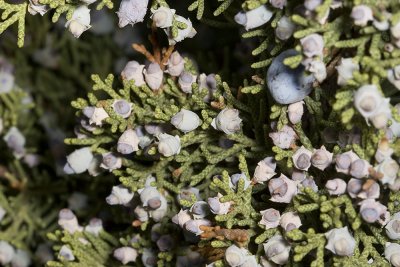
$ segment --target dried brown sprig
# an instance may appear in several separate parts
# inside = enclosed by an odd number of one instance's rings
[[[172,45],[170,46],[166,49],[161,47],[158,41],[157,34],[157,29],[155,25],[153,23],[152,28],[152,32],[150,36],[149,34],[149,40],[152,45],[153,51],[153,53],[149,52],[145,46],[141,44],[135,44],[137,43],[132,44],[133,49],[142,54],[146,57],[149,61],[154,62],[159,64],[161,69],[164,70],[169,58],[174,50],[174,46]]]
[[[200,230],[205,231],[199,236],[203,239],[210,239],[215,238],[219,240],[225,240],[234,241],[239,247],[245,246],[249,239],[248,233],[247,230],[241,229],[228,229],[222,228],[219,226],[214,227],[206,226],[200,226]]]
[[[194,250],[198,252],[205,258],[206,258],[209,263],[214,262],[223,258],[225,254],[225,250],[227,249],[221,248],[215,248],[210,245],[209,246],[201,247],[193,247],[193,251]]]

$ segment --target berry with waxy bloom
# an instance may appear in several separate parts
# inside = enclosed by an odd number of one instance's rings
[[[0,90],[0,94],[9,93],[14,88],[15,82],[15,76],[8,72],[4,71],[0,69],[0,86],[1,84]]]
[[[326,182],[325,187],[328,191],[330,195],[341,195],[345,193],[346,191],[347,185],[345,181],[339,178],[334,178],[336,179],[329,180]]]
[[[269,134],[269,136],[272,140],[274,144],[280,148],[284,149],[288,149],[294,143],[297,136],[292,127],[285,125],[277,132],[273,132]]]
[[[97,236],[99,235],[99,234],[103,229],[103,227],[102,220],[97,218],[93,218],[89,221],[89,225],[85,226],[84,230],[87,232],[91,233]]]
[[[155,222],[159,222],[160,221],[164,218],[167,213],[168,209],[168,206],[166,198],[162,195],[161,194],[160,199],[156,199],[149,201],[149,206],[150,208],[149,213],[149,217],[151,217]]]
[[[304,112],[304,106],[303,108],[304,102],[305,101],[301,101],[290,104],[288,107],[288,115],[289,121],[293,124],[299,123],[300,122]]]
[[[240,248],[235,245],[232,245],[226,249],[225,254],[225,258],[226,262],[232,267],[241,266],[243,265],[246,259],[247,254],[247,250],[243,248]]]
[[[160,207],[161,203],[161,197],[162,197],[159,191],[158,191],[156,187],[148,186],[147,185],[144,189],[140,190],[140,199],[144,207],[149,207],[153,209],[156,209]]]
[[[190,210],[182,210],[182,209],[178,212],[180,213],[175,214],[172,218],[172,222],[173,222],[183,228],[186,223],[187,222],[192,219],[191,215],[189,211]]]
[[[305,146],[302,146],[293,154],[292,159],[295,167],[300,170],[305,170],[306,172],[311,165],[311,160],[312,152],[304,147]]]
[[[297,193],[297,183],[287,178],[285,175],[281,174],[280,178],[276,178],[269,180],[268,186],[271,196],[271,201],[276,202],[286,203],[290,203],[292,199]]]
[[[307,178],[306,173],[303,171],[295,169],[293,169],[291,178],[292,178],[293,181],[296,181],[301,183],[303,181]]]
[[[353,162],[359,159],[359,157],[351,150],[344,153],[336,155],[335,159],[336,167],[336,171],[339,172],[346,174],[349,174],[350,172],[350,167]]]
[[[242,119],[239,116],[239,112],[237,109],[225,108],[218,114],[216,118],[213,119],[212,124],[213,128],[222,131],[226,134],[232,134],[238,132],[239,130],[240,132]]]
[[[300,40],[300,41],[304,55],[310,58],[315,56],[319,56],[322,57],[323,55],[324,41],[322,36],[318,34],[314,33],[309,35],[308,35]]]
[[[147,133],[151,134],[152,135],[156,136],[158,135],[166,132],[169,131],[170,128],[169,125],[165,124],[161,124],[151,123],[150,124],[146,124],[144,127]]]
[[[284,41],[285,40],[289,39],[293,34],[296,28],[296,26],[291,20],[288,16],[282,16],[282,18],[278,21],[277,26],[275,30],[275,34],[277,38]]]
[[[301,220],[299,216],[296,212],[287,212],[283,214],[282,215],[280,219],[279,224],[286,232],[290,231],[294,229],[298,229],[302,224]]]
[[[230,183],[230,187],[235,190],[237,190],[238,185],[240,180],[243,180],[244,182],[244,190],[246,190],[251,184],[251,182],[244,173],[237,173],[232,175],[231,176]]]
[[[122,247],[116,249],[113,254],[114,257],[125,265],[130,262],[135,262],[138,255],[138,254],[137,250],[131,247]]]
[[[184,69],[184,58],[176,51],[174,51],[168,60],[167,67],[167,72],[172,76],[176,76],[174,77],[180,76]]]
[[[152,14],[151,18],[153,19],[153,22],[155,22],[156,27],[161,28],[166,28],[171,27],[173,22],[173,18],[175,14],[175,10],[167,7],[162,6],[157,9],[153,9],[151,10]]]
[[[265,243],[263,245],[266,257],[271,261],[277,264],[282,265],[286,264],[288,262],[289,258],[290,248],[291,248],[289,243],[280,235],[276,235],[271,238]]]
[[[397,174],[400,168],[398,163],[394,160],[390,158],[383,160],[379,165],[375,166],[376,171],[382,174],[384,176],[379,181],[383,184],[389,184],[389,185],[394,183],[397,177]]]
[[[109,117],[108,113],[104,110],[104,108],[91,107],[87,107],[83,109],[83,114],[89,118],[89,122],[90,124],[94,124],[97,126],[102,126],[103,120],[104,120]]]
[[[71,210],[67,209],[62,209],[61,211],[60,209],[59,215],[58,224],[65,230],[72,234],[77,231],[81,232],[83,229],[79,224],[77,219],[75,215]]]
[[[209,103],[217,89],[217,81],[215,75],[216,74],[211,74],[207,75],[203,73],[201,75],[200,73],[198,80],[199,90],[202,91],[208,91],[208,94],[203,98],[204,102]]]
[[[29,0],[28,11],[31,15],[36,15],[38,12],[42,17],[49,9],[50,8],[46,5],[44,5],[40,4],[38,0]]]
[[[347,191],[351,198],[356,198],[361,191],[362,191],[363,181],[359,179],[353,178],[352,178],[348,181],[347,186]]]
[[[394,213],[390,220],[386,225],[385,227],[387,236],[391,239],[394,240],[400,240],[400,212]]]
[[[347,227],[348,226],[341,228],[335,228],[325,233],[325,235],[327,239],[327,243],[325,247],[325,248],[329,250],[333,253],[339,256],[349,256],[353,255],[355,249],[356,243],[356,242],[354,238],[350,233]]]
[[[372,9],[369,7],[365,5],[356,5],[358,6],[354,6],[351,13],[351,17],[353,18],[354,22],[355,25],[362,26],[366,26],[368,22],[373,20],[373,16]]]
[[[259,223],[260,224],[265,226],[265,229],[268,229],[277,227],[279,225],[281,216],[280,217],[280,213],[278,210],[271,208],[268,209],[260,211],[262,217]]]
[[[338,77],[337,84],[341,86],[346,85],[347,81],[353,78],[353,72],[358,71],[359,71],[359,64],[355,63],[354,63],[352,58],[341,58],[340,63],[336,68],[338,73]]]
[[[66,245],[64,245],[60,248],[59,253],[59,258],[61,257],[63,259],[69,261],[74,261],[75,259],[75,255],[74,257],[72,250]]]
[[[5,266],[6,265],[11,262],[15,254],[15,250],[14,249],[8,242],[1,240],[0,243],[0,263]]]
[[[312,189],[314,192],[318,192],[318,187],[314,179],[312,178],[314,177],[307,177],[299,183],[298,186],[299,189],[303,187],[307,187]]]
[[[102,161],[100,165],[101,168],[111,171],[121,168],[122,164],[122,158],[117,156],[113,153],[111,152],[109,152],[102,155],[103,156]]]
[[[161,69],[159,64],[152,62],[154,63],[150,63],[148,67],[144,69],[143,73],[144,73],[145,80],[147,84],[153,91],[157,90],[161,87],[163,79],[163,72]]]
[[[367,222],[369,223],[373,223],[378,222],[383,225],[388,221],[390,215],[388,211],[387,212],[387,207],[373,199],[367,199],[360,202],[360,214],[363,219]]]
[[[229,201],[225,202],[221,202],[220,199],[221,199],[223,195],[219,193],[218,194],[216,197],[208,198],[208,201],[207,201],[210,208],[210,211],[214,214],[221,215],[226,214],[228,213],[232,203]]]
[[[143,68],[144,70],[145,65],[141,65],[136,61],[129,61],[126,65],[122,72],[121,71],[121,76],[124,80],[128,80],[129,81],[133,79],[136,86],[141,86],[145,84],[143,73]]]
[[[313,74],[316,80],[320,83],[321,83],[325,80],[327,76],[327,72],[325,64],[320,60],[319,59],[317,60],[313,60],[306,66],[306,70]]]
[[[175,126],[178,129],[185,133],[195,130],[200,124],[200,120],[199,116],[195,113],[189,110],[183,109],[181,109],[181,111],[175,114],[171,119],[171,124]]]
[[[93,155],[90,149],[90,147],[85,147],[78,149],[73,152],[69,155],[67,157],[67,162],[64,167],[64,172],[68,174],[74,174],[72,173],[79,174],[85,172],[89,167],[93,159]]]
[[[181,147],[180,140],[179,136],[174,136],[164,133],[157,136],[159,141],[158,146],[158,150],[163,156],[168,157],[179,154],[180,152]]]
[[[386,159],[390,159],[392,155],[394,152],[394,150],[390,147],[389,142],[387,139],[382,139],[384,140],[381,140],[375,153],[375,158],[378,163],[380,163],[384,161]]]
[[[363,159],[358,159],[351,163],[350,170],[350,175],[351,175],[356,178],[362,178],[368,176],[369,172],[370,165],[369,162]]]
[[[380,187],[377,181],[368,181],[372,183],[368,184],[367,183],[365,187],[363,184],[363,187],[361,191],[357,194],[357,197],[363,199],[378,199],[380,195]]]
[[[395,267],[400,267],[400,244],[387,242],[385,245],[385,249],[384,254],[385,258]]]
[[[383,114],[383,117],[387,117],[388,110],[389,99],[384,99],[376,86],[368,84],[362,86],[358,89],[354,95],[354,104],[356,108],[365,119],[366,119],[367,123],[371,120],[376,128],[382,128],[382,121],[378,118],[382,118],[381,114]]]
[[[321,148],[314,151],[312,156],[311,159],[311,164],[315,167],[321,170],[323,170],[329,166],[332,162],[333,157],[333,153],[330,152],[326,150],[325,146],[321,146]]]
[[[65,27],[69,29],[69,31],[75,36],[73,37],[79,38],[83,32],[87,30],[91,27],[90,24],[90,10],[87,6],[83,5],[74,10],[71,19],[66,22]]]
[[[259,162],[254,172],[253,181],[257,182],[258,183],[262,183],[269,180],[270,179],[275,175],[276,163],[274,158],[272,157],[266,157],[266,158]]]
[[[256,28],[266,23],[270,20],[273,15],[273,13],[264,5],[262,5],[258,7],[247,12],[243,12],[243,11],[240,12],[235,15],[234,20],[239,24],[244,26],[246,30],[250,30],[251,29]]]
[[[3,139],[6,143],[8,147],[12,150],[14,156],[18,159],[22,158],[25,154],[25,147],[26,139],[19,129],[13,126],[8,131],[4,136]]]
[[[136,131],[132,129],[127,129],[120,137],[118,140],[117,147],[117,151],[122,154],[127,155],[125,154],[130,154],[134,152],[139,150],[139,144],[140,140],[136,133]]]
[[[124,118],[128,118],[131,114],[133,105],[134,104],[130,103],[124,99],[114,100],[112,107],[115,112],[119,115]]]
[[[194,203],[190,209],[190,213],[191,212],[194,219],[200,219],[204,218],[210,213],[210,209],[208,203],[204,201],[198,201]]]
[[[138,22],[142,22],[147,12],[147,10],[148,0],[122,0],[118,11],[117,14],[119,18],[119,27],[122,28],[128,25],[129,24],[133,26],[134,24]]]
[[[30,267],[32,262],[30,254],[26,251],[25,250],[17,249],[11,262],[11,266],[14,267]]]
[[[113,185],[112,190],[110,195],[106,198],[106,202],[110,205],[127,205],[132,199],[134,195],[134,193],[132,192],[130,192],[130,190],[126,188],[121,184],[122,185],[114,186]]]
[[[294,69],[284,64],[284,60],[289,57],[295,56],[299,54],[296,50],[292,49],[284,51],[273,60],[268,70],[266,79],[269,91],[276,102],[280,104],[289,104],[301,101],[312,92],[312,84],[314,83],[315,79],[314,75],[305,73],[305,68],[301,63]],[[285,87],[285,91],[281,89]]]
[[[192,93],[192,84],[196,82],[197,76],[190,73],[191,72],[183,71],[180,75],[178,81],[178,83],[182,91],[186,93]]]
[[[387,99],[384,99],[381,105],[374,115],[370,117],[370,120],[373,126],[378,129],[382,129],[387,127],[388,122],[392,117],[391,110],[389,104],[390,99],[389,98],[385,98]]]

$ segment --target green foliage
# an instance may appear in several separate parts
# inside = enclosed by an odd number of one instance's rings
[[[102,230],[97,236],[91,233],[85,232],[75,232],[73,235],[66,231],[57,230],[53,233],[48,233],[48,238],[57,244],[54,248],[58,252],[61,247],[59,244],[64,244],[71,250],[75,258],[73,262],[67,260],[62,256],[59,255],[57,261],[49,261],[46,266],[52,267],[71,266],[100,266],[98,267],[107,266],[122,266],[116,262],[118,261],[112,259],[110,255],[119,242],[110,234]]]
[[[351,150],[369,164],[360,190],[369,190],[369,183],[379,184],[379,202],[387,207],[391,216],[399,211],[400,196],[396,187],[399,182],[397,164],[400,148],[396,130],[400,117],[396,105],[399,101],[396,85],[387,77],[400,62],[400,49],[393,29],[400,18],[399,1],[342,1],[343,7],[332,7],[337,1],[325,0],[314,10],[301,11],[302,1],[290,1],[282,8],[273,7],[273,1],[194,0],[182,4],[199,20],[194,25],[200,38],[185,46],[179,46],[179,52],[189,52],[184,59],[185,71],[197,76],[188,93],[183,91],[181,78],[165,73],[161,87],[154,91],[146,84],[139,86],[112,73],[119,71],[128,58],[140,61],[137,54],[125,51],[115,44],[116,31],[99,36],[89,34],[78,41],[57,28],[62,15],[69,21],[75,9],[83,2],[72,0],[38,0],[50,9],[51,21],[27,15],[29,1],[20,1],[14,4],[0,0],[0,34],[16,25],[18,46],[27,45],[23,50],[15,50],[11,38],[2,39],[0,47],[17,65],[15,74],[17,82],[11,93],[0,93],[0,116],[3,127],[2,138],[13,125],[21,130],[27,141],[26,153],[40,155],[41,163],[37,166],[28,166],[24,157],[16,157],[5,142],[1,141],[0,170],[0,205],[6,212],[0,223],[0,240],[32,254],[48,235],[57,257],[46,266],[123,266],[112,254],[116,249],[123,246],[134,249],[139,256],[128,265],[145,266],[141,256],[150,251],[155,254],[156,266],[201,266],[191,258],[200,257],[218,267],[229,266],[225,252],[232,244],[242,247],[259,262],[272,260],[262,246],[278,234],[290,243],[290,253],[285,266],[370,266],[389,266],[385,253],[385,242],[396,242],[389,238],[383,225],[365,222],[359,210],[360,197],[352,197],[346,192],[338,196],[331,195],[325,187],[327,181],[337,177],[347,182],[351,175],[335,167],[337,155]],[[267,71],[276,56],[287,49],[295,49],[299,54],[285,59],[283,63],[292,68],[305,65],[308,74],[316,76],[308,65],[309,61],[322,63],[326,72],[325,79],[313,82],[313,91],[304,98],[301,122],[291,123],[290,105],[278,104],[268,93]],[[83,174],[67,177],[60,175],[66,152],[59,140],[65,137],[64,143],[72,148],[89,147],[98,166],[105,154],[111,152],[122,162],[122,167],[108,171],[100,166],[100,175],[90,178]],[[84,191],[90,199],[88,206],[75,211],[82,223],[96,216],[104,218],[104,229],[97,236],[84,230],[71,233],[59,230],[55,223],[58,210],[71,204],[70,192]],[[381,127],[375,127],[370,118],[364,118],[354,103],[354,95],[360,87],[369,84],[376,86],[382,98],[388,98],[388,121]],[[170,221],[180,210],[196,221],[193,205],[219,194],[221,204],[230,204],[229,210],[222,214],[206,213],[195,237],[184,224]],[[277,161],[271,172],[291,177],[296,194],[289,203],[272,202],[274,194],[284,194],[284,186],[274,190],[271,180],[257,181],[256,168],[267,168],[262,161],[267,155]],[[134,26],[132,32],[141,27],[151,27],[150,43],[154,46],[154,55],[138,44],[133,47],[165,71],[173,46],[163,49],[155,35],[167,29],[156,29],[148,13],[148,23]],[[327,231],[347,226],[357,245],[351,256],[341,257],[327,250]],[[141,220],[135,207],[141,207],[148,216],[154,207],[143,207],[141,190],[152,185],[168,205],[164,218]],[[263,5],[271,11],[272,17],[268,22],[244,32],[233,18],[239,12],[248,12]],[[262,224],[264,209],[273,208],[281,214],[292,212],[299,216],[302,225],[291,230],[283,229],[282,225],[269,228]],[[127,129],[140,130],[151,142],[128,156],[117,152],[117,142]],[[212,127],[213,121],[226,108],[238,110],[242,125],[235,133],[227,134]],[[158,145],[160,136],[146,132],[145,126],[158,125],[167,133],[179,138],[180,152],[165,157]],[[199,127],[186,133],[171,125],[171,118],[183,109],[190,110],[200,117]],[[118,207],[108,205],[104,200],[118,180],[133,196],[132,200]],[[321,54],[308,59],[301,39],[319,33],[324,42]],[[351,13],[357,5],[364,5],[372,10],[374,20],[363,26],[356,25]],[[345,58],[350,58],[358,67],[342,85],[337,83],[338,67]],[[376,153],[386,140],[393,151],[384,161],[393,160],[395,166],[389,170],[384,169]],[[280,21],[285,15],[295,26],[294,32],[284,41],[276,35]],[[297,171],[294,156],[301,146],[311,153],[309,167]],[[101,123],[91,124],[83,111],[89,107],[103,109],[107,116]],[[317,148],[324,146],[333,155],[325,169],[315,166]],[[294,131],[293,141],[287,146],[280,145],[271,135],[288,128]],[[125,118],[115,111],[114,104],[119,99],[132,104],[132,113]],[[169,30],[174,39],[189,26],[173,16]],[[204,69],[216,71],[214,89],[197,78]],[[172,1],[154,0],[150,4],[153,9],[163,7],[181,10],[179,4]],[[96,3],[96,9],[113,9],[117,1],[103,0]],[[70,248],[75,259],[70,261],[59,254],[62,247]],[[207,52],[196,58],[198,45],[207,47]],[[375,25],[387,21],[388,28],[383,30]],[[382,177],[391,174],[393,181],[386,183]],[[307,180],[295,180],[296,172]],[[25,23],[29,32],[33,37],[25,36]],[[65,106],[70,101],[75,113]],[[156,180],[148,185],[149,177]],[[211,26],[223,30],[213,31]]]
[[[15,4],[9,4],[2,0],[0,2],[0,10],[4,10],[2,13],[0,24],[0,34],[1,34],[14,23],[18,23],[18,41],[17,43],[20,48],[24,45],[25,27],[25,19],[27,7],[27,3]]]

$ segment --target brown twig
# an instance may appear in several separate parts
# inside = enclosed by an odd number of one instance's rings
[[[182,174],[183,170],[180,168],[176,169],[172,172],[172,174],[174,177],[178,177]]]
[[[239,100],[241,100],[242,96],[243,96],[242,89],[244,87],[240,86],[239,85],[237,96],[236,98]]]
[[[161,63],[161,67],[164,68],[168,61],[170,57],[174,50],[174,45],[170,46],[169,46],[167,50],[163,53],[163,57]]]
[[[151,35],[149,35],[149,40],[152,45],[153,49],[153,54],[156,61],[158,63],[159,63],[161,67],[161,50],[158,42],[157,35],[157,28],[154,20],[153,23],[151,27]]]
[[[331,77],[336,71],[337,62],[342,58],[340,54],[339,53],[335,53],[335,55],[333,59],[328,63],[327,68],[327,77]]]
[[[366,180],[362,187],[362,190],[365,191],[367,191],[377,182],[373,179],[370,179]]]
[[[327,75],[325,76],[328,77],[324,80],[328,80],[329,79],[335,74],[336,70],[337,62],[342,58],[340,54],[340,50],[338,49],[333,49],[332,55],[332,60],[327,64],[326,71]],[[320,85],[321,83],[317,81],[316,80],[313,84],[313,86],[314,88]]]
[[[211,102],[211,106],[214,108],[222,110],[223,109],[226,107],[224,98],[221,95],[218,100],[219,101],[215,101]]]
[[[381,179],[384,177],[384,174],[377,171],[372,167],[371,167],[367,170],[369,171],[369,175],[372,179],[376,180],[380,180]]]
[[[158,63],[153,55],[148,51],[144,45],[138,44],[134,43],[136,44],[132,44],[133,49],[142,54],[150,61],[152,62],[156,62]]]
[[[205,232],[203,232],[200,237],[203,239],[208,239],[215,238],[219,240],[228,240],[233,241],[239,245],[240,247],[244,246],[247,242],[249,237],[248,238],[248,234],[247,230],[239,229],[226,229],[222,228],[219,226],[214,227],[206,226],[202,225],[204,226],[200,226],[200,229]]]
[[[7,168],[6,166],[0,165],[0,178],[3,178],[9,182],[11,188],[21,191],[25,189],[26,185],[26,181],[25,180],[23,181],[18,180],[13,174],[11,174]]]
[[[200,247],[196,246],[192,249],[198,252],[205,258],[206,258],[209,263],[214,262],[223,258],[225,254],[225,249],[221,248],[215,248],[211,246]]]
[[[132,226],[136,228],[136,227],[140,227],[142,223],[140,220],[135,220],[132,222]]]
[[[252,80],[258,84],[264,85],[263,84],[265,83],[263,78],[262,78],[257,75],[253,75],[251,78]]]
[[[8,171],[6,167],[2,165],[0,165],[0,177],[5,177],[5,175]]]
[[[166,49],[161,49],[161,48],[158,41],[157,34],[157,28],[155,24],[155,22],[153,22],[151,29],[152,31],[148,38],[152,46],[153,52],[153,53],[149,52],[144,45],[140,44],[132,44],[133,49],[142,54],[150,61],[156,63],[158,63],[161,69],[164,70],[167,63],[170,57],[174,50],[174,45],[170,46]]]

